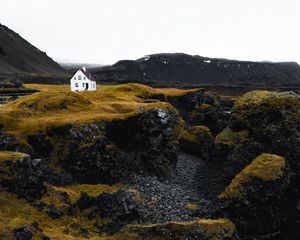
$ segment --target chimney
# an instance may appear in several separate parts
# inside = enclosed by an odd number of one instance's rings
[[[84,66],[82,68],[86,73],[86,67]]]

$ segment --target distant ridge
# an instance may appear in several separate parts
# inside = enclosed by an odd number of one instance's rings
[[[5,26],[0,24],[0,76],[3,77],[7,76],[26,77],[53,77],[64,76],[68,73],[62,67],[44,53],[35,47],[19,35]]]
[[[95,78],[101,81],[110,80],[120,82],[129,82],[152,83],[164,84],[193,85],[234,85],[257,86],[300,86],[300,67],[298,63],[294,62],[281,62],[277,63],[271,62],[261,62],[243,61],[214,58],[209,58],[196,55],[190,55],[182,53],[160,53],[146,56],[136,60],[123,60],[118,62],[113,65],[100,68],[93,70]]]

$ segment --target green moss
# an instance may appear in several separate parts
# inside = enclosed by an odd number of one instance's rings
[[[215,144],[220,144],[224,145],[231,146],[237,143],[241,143],[241,142],[245,141],[248,135],[248,132],[245,130],[237,132],[233,131],[231,128],[227,127],[220,133],[216,136],[215,140]]]
[[[282,177],[284,173],[285,164],[285,160],[281,157],[276,155],[268,154],[263,154],[259,156],[240,173],[237,175],[235,177],[230,184],[225,190],[224,192],[220,194],[219,198],[222,199],[240,198],[243,194],[245,185],[253,178],[256,178],[265,181],[274,181]]]
[[[211,133],[209,129],[205,126],[194,126],[189,129],[187,129],[183,130],[179,137],[180,138],[184,140],[190,141],[193,142],[198,142],[199,138],[199,137],[201,134],[205,134],[209,136],[211,136]]]

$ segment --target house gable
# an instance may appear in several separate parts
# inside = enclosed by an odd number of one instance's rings
[[[70,81],[71,87],[71,91],[95,91],[96,89],[96,82],[91,79],[93,79],[91,74],[85,70],[83,69],[78,69],[76,73],[73,76]]]

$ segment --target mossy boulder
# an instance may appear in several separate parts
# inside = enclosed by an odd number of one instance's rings
[[[300,96],[293,92],[281,92],[259,91],[253,91],[246,94],[236,101],[233,108],[229,125],[235,130],[242,129],[250,129],[254,130],[258,127],[270,124],[279,122],[288,118],[288,119],[292,120],[292,119],[296,120],[294,115],[299,115],[298,111],[300,107]]]
[[[264,214],[269,217],[273,213],[276,220],[280,219],[280,223],[273,224],[271,218],[265,221],[269,221],[271,226],[275,226],[282,232],[286,232],[287,227],[292,226],[291,229],[296,229],[295,223],[299,220],[298,200],[299,198],[299,184],[300,178],[299,174],[300,170],[300,116],[299,112],[300,106],[300,96],[293,92],[282,92],[254,91],[246,94],[236,101],[232,111],[228,127],[217,136],[215,142],[215,149],[214,156],[216,160],[221,161],[225,165],[224,172],[228,182],[232,179],[247,166],[258,156],[264,153],[268,153],[282,156],[285,160],[285,165],[290,171],[290,181],[284,194],[278,194],[279,200],[274,202],[275,206],[264,202],[259,205],[259,198],[264,195],[254,195],[258,197],[254,199],[260,207],[256,212],[261,211],[257,216],[256,220],[250,223],[254,225],[256,221],[264,221]],[[268,207],[273,206],[274,211]],[[279,217],[276,209],[279,209]],[[230,194],[227,192],[224,196]],[[258,185],[262,187],[266,185]],[[259,220],[259,215],[262,220]]]
[[[247,165],[258,155],[265,152],[276,154],[284,157],[291,168],[292,172],[298,173],[300,168],[298,159],[300,158],[300,116],[299,112],[300,106],[300,96],[292,92],[282,92],[254,91],[246,94],[237,101],[232,109],[231,119],[227,128],[217,135],[215,142],[216,155],[218,159],[230,162],[233,174],[237,173]]]
[[[290,182],[290,171],[286,163],[285,159],[279,156],[271,154],[262,154],[238,174],[235,177],[227,188],[219,195],[220,203],[220,209],[221,215],[230,218],[236,225],[239,232],[246,237],[268,237],[277,235],[280,231],[281,221],[279,211],[282,198],[286,191]]]
[[[214,139],[209,129],[205,126],[194,126],[190,128],[183,130],[179,137],[179,141],[180,149],[185,152],[195,155],[201,158],[206,160],[210,159],[212,152],[214,141]]]
[[[232,240],[239,239],[237,235],[236,229],[234,224],[230,220],[226,219],[209,220],[205,219],[202,219],[189,222],[171,222],[163,224],[143,225],[131,225],[124,227],[120,233],[116,235],[113,239],[118,240],[132,239],[133,240],[193,240],[207,240],[211,239],[220,240]]]

